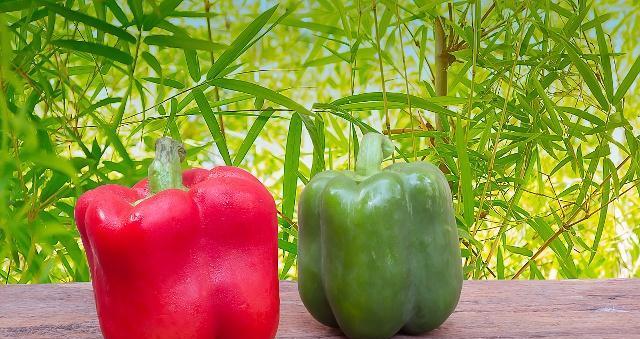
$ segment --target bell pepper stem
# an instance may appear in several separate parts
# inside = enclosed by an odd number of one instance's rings
[[[148,169],[149,191],[154,194],[167,189],[183,189],[181,163],[184,159],[186,154],[185,149],[181,143],[169,137],[162,137],[156,141],[155,157]]]
[[[384,135],[377,133],[370,132],[365,134],[361,142],[355,167],[356,174],[363,176],[368,176],[379,171],[383,160],[388,157],[393,153],[394,147],[390,139]]]

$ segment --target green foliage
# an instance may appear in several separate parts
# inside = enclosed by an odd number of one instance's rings
[[[155,138],[166,134],[183,141],[188,148],[186,166],[238,165],[247,169],[264,181],[276,198],[280,212],[281,277],[294,278],[297,249],[296,197],[303,185],[320,170],[352,168],[362,132],[374,130],[390,135],[396,146],[395,154],[387,162],[427,160],[439,165],[446,174],[453,192],[467,278],[576,278],[640,276],[638,192],[638,124],[640,59],[635,35],[640,28],[639,5],[602,0],[590,2],[573,0],[553,1],[309,1],[300,5],[222,2],[148,1],[34,1],[0,2],[0,281],[14,283],[88,280],[89,274],[73,220],[73,203],[82,192],[106,183],[131,185],[145,176]],[[437,51],[434,32],[440,22],[444,32],[443,49]],[[433,81],[446,74],[446,94]]]

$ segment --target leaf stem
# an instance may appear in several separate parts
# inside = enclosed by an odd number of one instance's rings
[[[167,189],[183,189],[181,169],[180,163],[184,160],[186,153],[184,147],[180,142],[176,141],[169,137],[162,137],[156,141],[156,152],[155,157],[148,170],[149,190],[152,195]]]
[[[365,177],[373,174],[379,171],[382,161],[393,153],[394,148],[393,144],[389,138],[382,134],[371,132],[365,134],[361,142],[355,166],[355,170],[356,174]]]

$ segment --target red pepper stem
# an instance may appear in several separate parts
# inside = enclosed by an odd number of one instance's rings
[[[377,172],[380,171],[382,161],[393,153],[394,148],[393,144],[389,138],[379,133],[370,132],[365,134],[361,142],[355,167],[356,174],[363,176],[368,176]]]
[[[169,137],[162,137],[156,141],[155,157],[148,169],[148,173],[149,191],[154,194],[167,189],[183,189],[181,163],[184,159],[186,154],[184,147],[181,143]]]

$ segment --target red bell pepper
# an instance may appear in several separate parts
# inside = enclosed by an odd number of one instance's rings
[[[105,338],[275,338],[279,316],[279,292],[277,272],[277,220],[275,202],[267,189],[251,174],[237,167],[223,166],[210,170],[193,169],[180,173],[181,144],[169,138],[161,138],[156,145],[156,157],[149,170],[150,184],[145,179],[132,188],[116,185],[103,185],[80,196],[75,209],[75,218],[88,259],[100,325]]]

